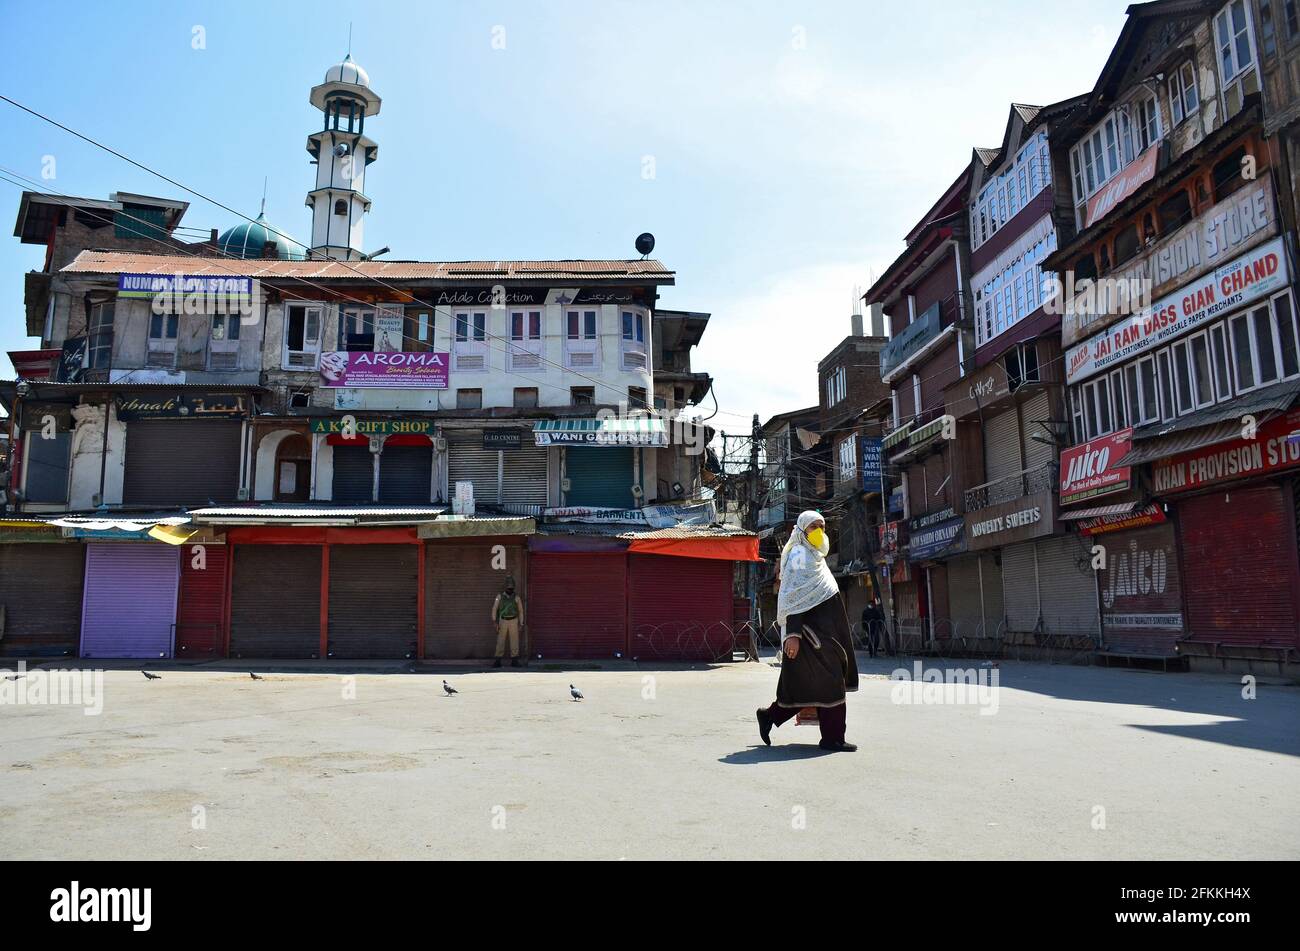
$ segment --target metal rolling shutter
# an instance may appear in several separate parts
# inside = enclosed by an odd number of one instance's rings
[[[81,653],[82,657],[157,658],[172,656],[179,574],[179,551],[175,547],[152,543],[87,544],[83,607]]]
[[[429,504],[432,497],[432,477],[433,451],[431,446],[387,446],[380,456],[379,501],[389,503]]]
[[[951,612],[948,589],[948,571],[945,564],[929,566],[925,571],[929,579],[923,576],[922,581],[927,584],[926,593],[930,606],[930,637],[936,639],[946,639],[952,637]]]
[[[0,544],[0,604],[4,610],[4,627],[0,637],[0,656],[73,656],[78,650],[85,569],[85,546],[81,544],[58,543]]]
[[[1052,635],[1085,635],[1100,638],[1099,604],[1096,573],[1091,566],[1090,546],[1079,536],[1068,535],[1037,540],[1039,588],[1045,632]]]
[[[202,569],[195,568],[196,546],[182,546],[181,552],[180,597],[177,616],[176,639],[176,657],[212,658],[222,654],[224,643],[225,600],[228,558],[225,545],[203,545]]]
[[[571,446],[566,449],[565,473],[570,482],[570,488],[566,496],[566,505],[622,508],[629,508],[635,505],[631,490],[635,478],[633,471],[634,450],[630,447],[587,447]]]
[[[439,543],[426,545],[425,562],[425,657],[447,659],[487,658],[493,656],[497,634],[490,615],[493,601],[504,586],[506,574],[512,575],[516,583],[516,593],[523,597],[525,634],[530,622],[523,548],[517,545],[505,546],[506,570],[493,569],[493,545],[481,543],[451,544]],[[521,640],[521,654],[526,654],[528,645]]]
[[[1015,406],[987,419],[984,428],[985,466],[985,482],[993,482],[1013,476],[1022,471],[1020,443],[1019,422]]]
[[[1049,421],[1052,417],[1049,393],[1045,390],[1036,394],[1021,406],[1025,461],[1024,469],[1030,470],[1052,463],[1057,459],[1056,449],[1052,443],[1042,441],[1050,438],[1050,430],[1039,424]]]
[[[627,651],[626,604],[625,600],[627,557],[622,551],[613,553],[551,553],[533,552],[530,557],[526,623],[530,629],[530,653],[550,659],[608,658]]]
[[[333,469],[332,500],[336,502],[371,502],[373,493],[373,467],[372,454],[367,446],[335,445],[333,449]]]
[[[1187,607],[1186,627],[1192,640],[1247,646],[1297,646],[1297,562],[1295,532],[1291,502],[1280,485],[1262,485],[1253,487],[1221,490],[1179,502],[1178,515],[1182,545],[1183,582]]]
[[[242,435],[241,422],[206,420],[136,420],[127,423],[123,491],[123,504],[165,507],[234,501],[238,493]]]
[[[522,444],[520,450],[504,450],[504,482],[502,486],[502,502],[508,503],[545,506],[548,502],[548,448],[535,446],[532,432],[524,432],[522,436]]]
[[[418,547],[410,544],[331,545],[329,558],[328,631],[329,656],[343,659],[415,657],[417,651],[418,569]]]
[[[1108,653],[1171,657],[1178,654],[1178,642],[1184,631],[1182,587],[1176,533],[1172,521],[1154,526],[1102,535],[1096,540],[1106,546],[1107,566],[1097,573],[1102,596],[1103,646]]]
[[[448,434],[448,495],[454,498],[456,482],[468,481],[473,483],[476,505],[496,506],[499,501],[499,450],[482,448],[482,431]]]
[[[1002,569],[992,553],[984,553],[981,557],[984,601],[985,637],[993,638],[1002,636],[1002,627],[1005,615],[1004,604]]]
[[[232,588],[230,616],[230,653],[231,657],[288,658],[305,659],[319,657],[320,632],[322,547],[317,545],[239,545],[233,549]]]
[[[949,575],[948,582],[951,625],[951,636],[955,638],[976,638],[984,636],[983,609],[981,601],[981,592],[979,556],[968,556],[952,559],[947,563]]]
[[[629,635],[629,653],[632,658],[692,661],[730,660],[733,642],[731,626],[733,619],[732,562],[728,561],[629,553],[628,562],[631,620]]]
[[[1035,547],[1033,542],[1005,546],[1002,550],[1002,561],[1003,603],[1008,635],[1032,633],[1037,627],[1039,612]]]

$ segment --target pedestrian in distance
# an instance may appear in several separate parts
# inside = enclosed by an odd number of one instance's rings
[[[861,619],[863,638],[867,647],[869,657],[874,658],[878,655],[882,628],[884,623],[884,615],[878,602],[872,599],[863,610]]]
[[[825,559],[830,547],[823,518],[817,511],[802,512],[781,554],[778,572],[779,584],[777,618],[782,627],[783,659],[774,703],[756,711],[761,739],[770,746],[770,730],[794,717],[802,708],[817,708],[822,750],[841,752],[854,752],[858,747],[845,741],[846,719],[846,693],[858,690],[858,675],[851,630],[838,585]]]

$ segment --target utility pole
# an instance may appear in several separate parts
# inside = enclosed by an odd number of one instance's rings
[[[745,520],[745,527],[752,532],[757,531],[758,517],[758,502],[760,481],[758,459],[760,428],[759,416],[755,413],[752,418],[750,445],[749,481],[748,503]],[[747,570],[747,595],[750,605],[750,620],[755,632],[755,660],[757,660],[757,635],[759,620],[757,596],[758,563],[750,561]]]

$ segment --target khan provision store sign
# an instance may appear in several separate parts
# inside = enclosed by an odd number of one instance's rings
[[[1152,471],[1153,490],[1157,494],[1180,492],[1235,479],[1264,474],[1300,466],[1300,410],[1294,410],[1269,421],[1259,428],[1254,437],[1209,446],[1154,463]]]
[[[1114,468],[1112,463],[1127,454],[1131,447],[1132,427],[1116,433],[1095,439],[1063,451],[1060,460],[1060,503],[1066,505],[1126,490],[1131,487],[1132,467]]]
[[[1287,286],[1288,278],[1284,240],[1277,238],[1158,301],[1150,308],[1067,350],[1067,381],[1073,384],[1139,356],[1241,306]]]
[[[321,354],[320,373],[322,387],[401,388],[447,388],[449,384],[449,352],[351,352],[332,351]]]

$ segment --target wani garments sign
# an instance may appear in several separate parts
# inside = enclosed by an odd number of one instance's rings
[[[1283,238],[1277,238],[1164,297],[1139,314],[1115,324],[1107,330],[1068,350],[1066,355],[1067,381],[1072,384],[1119,365],[1184,335],[1218,317],[1287,286],[1289,277]]]
[[[1131,486],[1132,467],[1115,467],[1111,464],[1130,451],[1132,428],[1128,429],[1063,450],[1060,461],[1061,482],[1059,487],[1061,504],[1066,505],[1126,490]]]
[[[321,386],[335,388],[354,387],[363,388],[447,388],[449,384],[449,353],[443,352],[351,352],[331,351],[322,354],[320,366]]]

